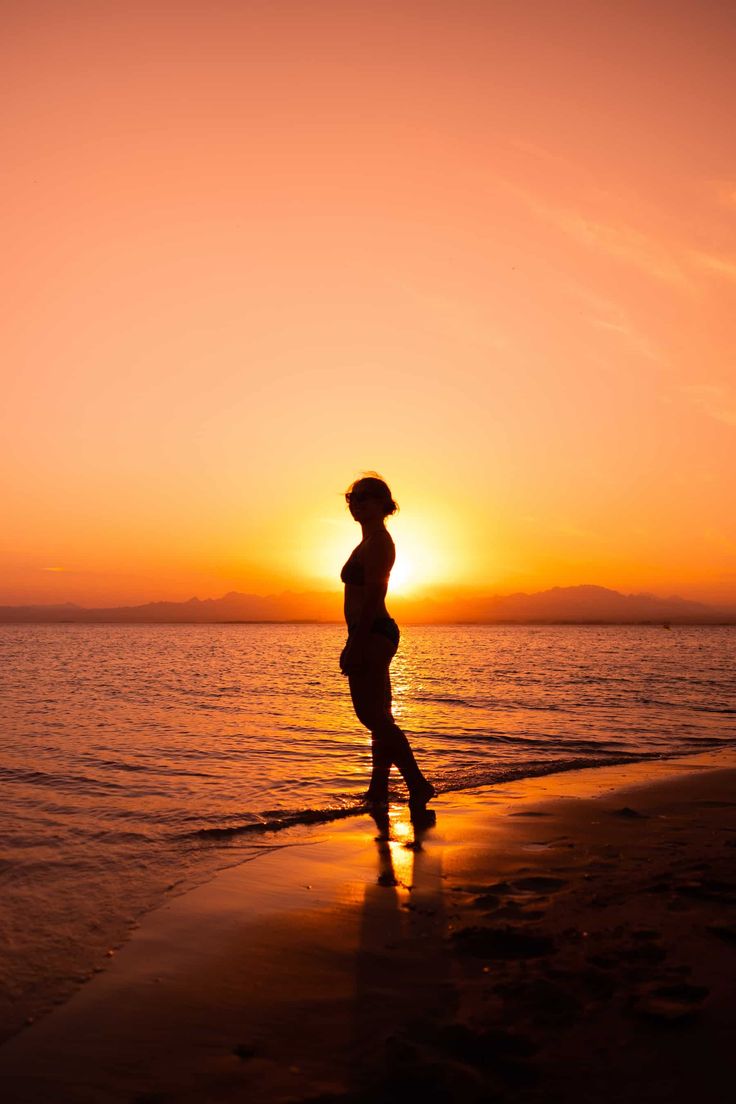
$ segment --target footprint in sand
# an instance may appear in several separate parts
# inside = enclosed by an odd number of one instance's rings
[[[690,898],[731,904],[736,902],[736,883],[725,882],[714,879],[704,878],[706,879],[683,882],[674,886],[675,893]]]
[[[257,1056],[257,1049],[252,1043],[241,1043],[232,1048],[232,1054],[237,1057],[242,1061],[247,1061]]]
[[[657,984],[646,988],[631,998],[630,1011],[637,1016],[666,1026],[686,1023],[695,1019],[709,993],[706,987],[694,985],[684,982],[668,984]]]
[[[512,891],[516,891],[538,893],[546,893],[558,891],[564,887],[567,883],[564,879],[548,876],[532,876],[516,880],[511,883]]]
[[[616,947],[604,947],[589,955],[589,961],[594,965],[603,969],[619,969],[623,967],[633,967],[637,970],[643,966],[656,965],[661,963],[667,958],[667,953],[663,946],[655,939],[647,939],[628,944],[623,943]]]
[[[501,881],[486,885],[472,885],[456,887],[456,892],[469,893],[484,895],[498,895],[520,893],[543,893],[554,892],[561,889],[567,884],[567,880],[551,876],[534,875],[525,877],[517,877],[512,881]]]
[[[531,911],[529,906],[543,904],[546,896],[562,889],[567,883],[564,879],[541,875],[518,878],[510,882],[500,882],[484,887],[472,887],[475,891],[482,890],[473,902],[473,907],[488,913],[495,913],[499,916],[522,920],[532,920],[541,919],[545,913],[539,909]]]
[[[736,944],[736,924],[709,924],[707,930],[712,934],[730,943]]]
[[[452,893],[471,894],[495,894],[507,892],[511,889],[510,883],[503,881],[486,885],[474,884],[452,887]]]
[[[524,850],[535,851],[542,851],[554,849],[558,849],[563,845],[568,845],[569,837],[563,836],[552,838],[548,840],[539,840],[531,841],[522,845]]]
[[[453,933],[452,939],[459,952],[477,957],[497,959],[519,959],[543,956],[552,952],[555,946],[552,938],[539,934],[532,934],[510,926],[493,928],[489,927],[470,926]]]
[[[444,1053],[457,1061],[484,1071],[488,1071],[505,1082],[521,1087],[531,1084],[536,1080],[537,1074],[531,1063],[537,1050],[536,1044],[527,1036],[511,1030],[500,1029],[478,1030],[464,1024],[457,1023],[448,1025],[438,1034],[437,1043]]]
[[[496,894],[487,893],[479,895],[473,902],[473,906],[489,912],[498,909],[501,904],[501,898]]]

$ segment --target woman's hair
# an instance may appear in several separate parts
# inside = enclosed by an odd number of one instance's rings
[[[377,472],[364,472],[362,477],[354,481],[348,489],[347,496],[356,491],[368,492],[381,501],[383,508],[384,517],[394,514],[399,508],[397,503],[393,499],[391,492],[387,484]]]

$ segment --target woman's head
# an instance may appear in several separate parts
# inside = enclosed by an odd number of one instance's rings
[[[398,511],[398,505],[393,499],[389,488],[385,481],[375,472],[368,472],[351,484],[346,493],[345,497],[352,514],[355,516],[355,506],[360,507],[364,504],[375,504],[378,511],[384,518]]]

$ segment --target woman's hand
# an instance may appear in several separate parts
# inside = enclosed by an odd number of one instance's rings
[[[340,659],[340,668],[343,674],[348,675],[355,672],[365,665],[367,657],[366,638],[356,634],[350,637],[341,654]]]

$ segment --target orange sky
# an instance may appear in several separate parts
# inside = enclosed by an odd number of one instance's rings
[[[498,0],[228,0],[112,3],[2,0],[2,344],[3,536],[0,542],[0,602],[76,601],[92,605],[331,586],[356,536],[340,494],[361,469],[378,469],[390,481],[403,510],[391,525],[401,549],[396,590],[456,586],[488,593],[580,583],[736,602],[736,523],[732,506],[736,431],[736,154],[733,138],[736,19],[723,2],[502,2]]]

